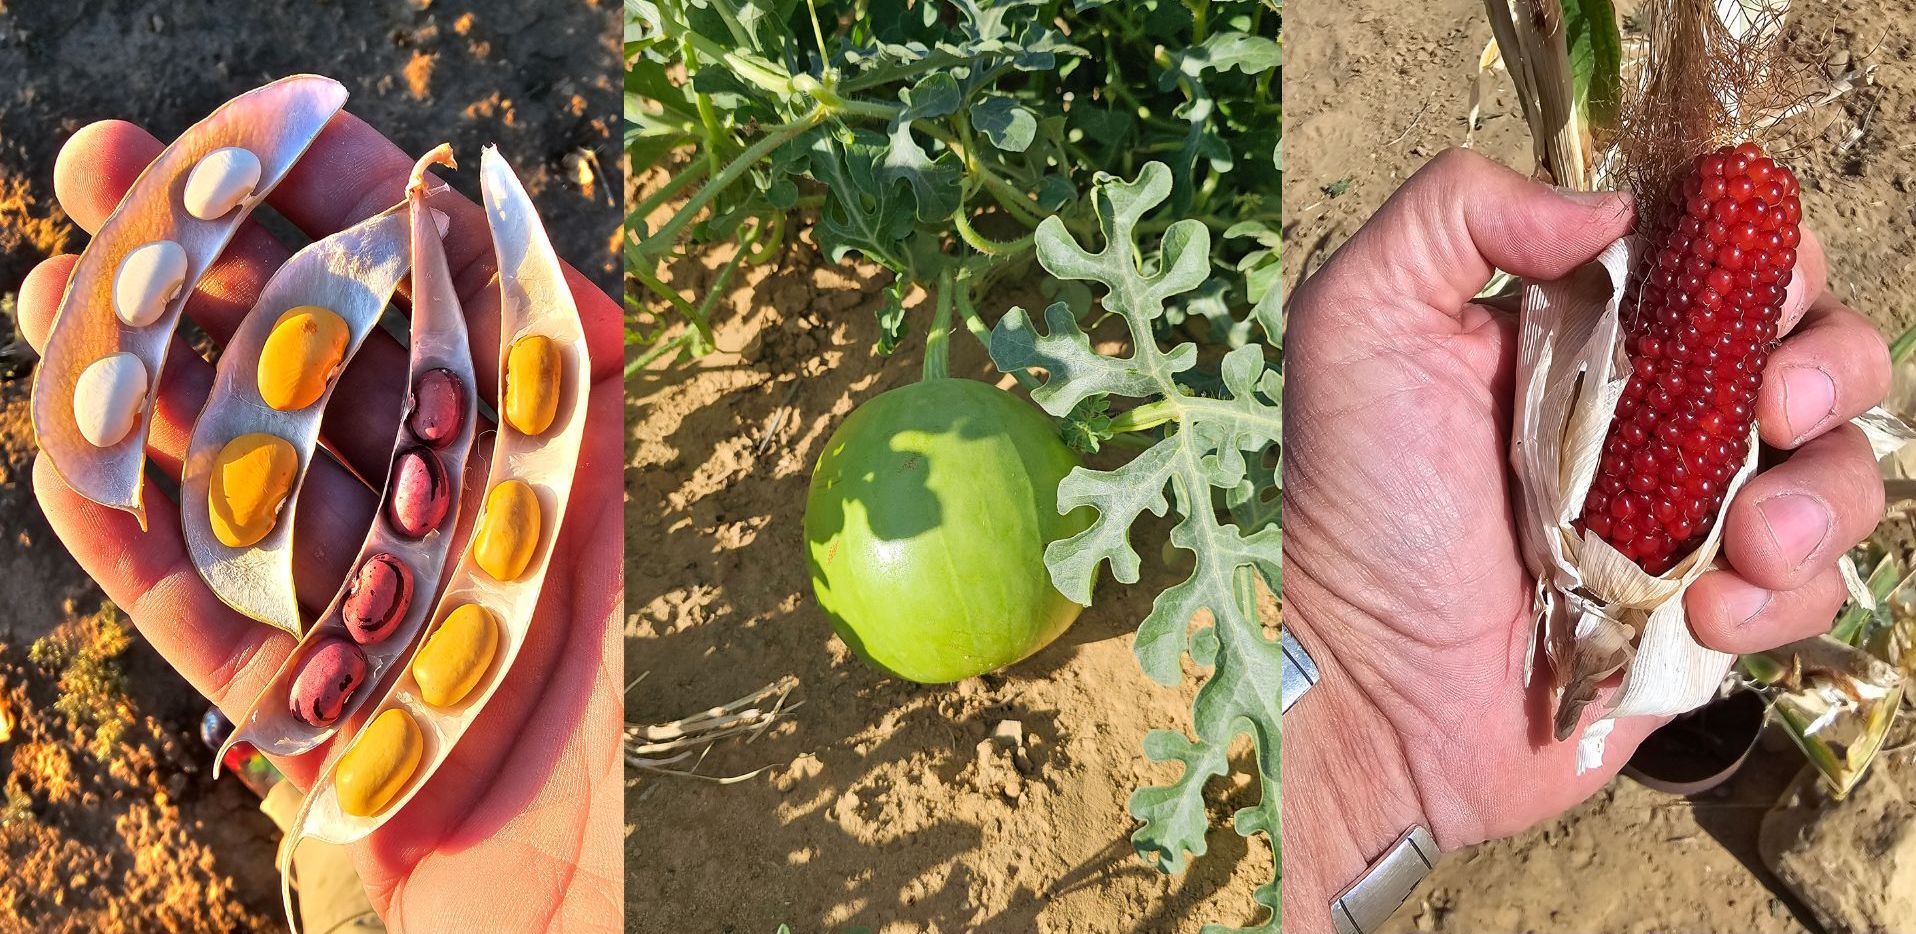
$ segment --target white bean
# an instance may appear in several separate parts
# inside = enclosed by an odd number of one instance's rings
[[[97,448],[115,445],[129,433],[143,408],[148,384],[148,375],[141,361],[131,353],[119,352],[104,357],[89,365],[75,383],[74,402],[76,423],[83,436]]]
[[[236,147],[227,147],[211,151],[195,165],[188,176],[183,195],[184,205],[189,213],[202,220],[212,220],[227,214],[255,191],[260,181],[262,172],[259,160],[251,151]]]
[[[113,288],[113,302],[116,314],[126,324],[133,327],[144,327],[157,321],[182,288],[188,272],[188,259],[182,245],[169,240],[154,240],[136,247],[123,258],[116,273]]]

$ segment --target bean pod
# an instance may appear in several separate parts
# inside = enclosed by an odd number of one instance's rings
[[[293,506],[317,447],[323,412],[345,364],[374,327],[411,263],[408,211],[401,205],[318,241],[295,253],[272,277],[221,353],[211,391],[193,428],[181,476],[181,520],[190,558],[213,592],[226,604],[251,617],[296,635],[303,630],[293,577]]]
[[[313,749],[334,735],[370,697],[370,690],[403,658],[432,609],[432,596],[445,569],[458,516],[466,461],[479,426],[474,394],[475,376],[464,314],[451,283],[438,227],[444,216],[428,208],[424,171],[435,162],[450,163],[450,149],[440,146],[416,165],[407,208],[413,280],[409,375],[417,395],[421,382],[429,380],[458,403],[435,413],[436,439],[419,437],[416,418],[400,418],[394,443],[395,467],[388,476],[404,473],[397,465],[409,458],[427,458],[438,488],[439,514],[432,522],[403,529],[392,518],[396,489],[385,489],[386,504],[368,532],[342,588],[246,713],[239,718],[226,746],[243,741],[274,755],[291,755]],[[356,646],[366,662],[363,686],[330,717],[302,717],[301,711],[319,706],[306,693],[317,647],[331,642]]]
[[[361,839],[406,807],[455,747],[498,688],[524,641],[565,515],[584,428],[589,369],[580,319],[560,267],[528,197],[503,160],[489,147],[482,163],[482,188],[500,271],[501,306],[500,387],[505,390],[513,346],[530,335],[546,338],[557,355],[557,365],[541,377],[554,402],[552,419],[536,434],[520,430],[506,416],[495,439],[485,505],[471,543],[449,576],[423,645],[373,709],[371,723],[404,717],[419,728],[420,755],[416,762],[401,754],[410,736],[397,730],[363,733],[327,762],[280,849],[282,872],[299,840],[310,836],[341,844]],[[361,759],[394,764],[376,783],[364,780],[355,766]],[[495,566],[482,554],[496,547],[504,562]]]
[[[346,100],[346,89],[331,79],[305,74],[286,78],[238,96],[180,135],[139,176],[77,260],[35,372],[33,418],[38,445],[71,488],[89,500],[134,514],[144,527],[143,489],[146,442],[161,370],[186,298],[249,214],[283,178]]]

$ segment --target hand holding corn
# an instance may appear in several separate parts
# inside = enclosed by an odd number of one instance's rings
[[[1555,191],[1469,152],[1442,154],[1414,176],[1292,296],[1286,346],[1285,546],[1286,624],[1312,654],[1324,679],[1285,719],[1285,927],[1329,930],[1328,899],[1411,824],[1425,823],[1446,850],[1517,832],[1561,813],[1603,786],[1659,720],[1643,717],[1619,721],[1600,768],[1572,778],[1576,743],[1553,741],[1547,674],[1524,686],[1533,586],[1521,557],[1513,513],[1515,485],[1509,461],[1515,316],[1472,301],[1497,269],[1536,280],[1561,277],[1634,228],[1637,213],[1628,195]],[[1761,650],[1825,630],[1845,595],[1836,560],[1882,516],[1884,494],[1867,441],[1847,420],[1882,399],[1890,380],[1886,347],[1870,322],[1825,291],[1826,268],[1817,240],[1804,229],[1783,300],[1779,343],[1764,361],[1752,409],[1763,442],[1789,455],[1738,490],[1725,517],[1719,566],[1696,581],[1687,594],[1688,619],[1698,641],[1729,653]]]
[[[619,923],[605,893],[619,891],[620,768],[617,753],[618,685],[553,673],[605,671],[616,640],[621,578],[618,520],[595,505],[563,528],[521,660],[507,674],[476,731],[431,782],[433,793],[358,845],[357,861],[374,903],[397,931],[410,919],[434,928],[609,930]],[[43,454],[35,469],[35,491],[54,531],[160,653],[199,689],[236,718],[291,651],[295,640],[231,611],[208,589],[190,564],[176,506],[157,484],[144,497],[154,515],[144,532],[131,514],[91,503],[71,490]],[[377,507],[376,492],[355,476],[383,476],[406,393],[406,349],[383,333],[375,333],[340,380],[321,433],[347,465],[317,457],[299,495],[303,504],[294,580],[305,608],[323,607],[353,569],[347,566]],[[343,229],[400,200],[413,160],[377,132],[346,113],[332,120],[269,203],[313,238]],[[616,304],[576,277],[570,282],[581,312],[593,366],[585,441],[572,495],[592,505],[618,501],[620,316]],[[135,125],[108,121],[84,128],[63,148],[56,171],[56,190],[69,217],[95,231],[162,145]],[[225,343],[289,251],[262,227],[248,222],[188,299],[185,313],[217,342]],[[482,393],[496,399],[499,304],[485,222],[478,205],[453,197],[443,207],[458,216],[444,245],[468,318]],[[178,339],[163,371],[148,452],[152,466],[177,481],[193,420],[212,386],[213,368]],[[38,266],[21,286],[21,330],[41,348],[75,259],[59,255]],[[282,771],[303,787],[313,779],[324,751],[279,761]],[[484,489],[469,485],[459,535],[468,535]],[[272,388],[291,406],[313,391],[297,382]],[[553,800],[580,802],[570,814],[535,806]],[[322,320],[307,343],[329,348]],[[429,442],[440,426],[422,425],[414,432]]]

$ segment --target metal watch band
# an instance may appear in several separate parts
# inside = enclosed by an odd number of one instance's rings
[[[1281,646],[1283,657],[1281,684],[1280,713],[1287,712],[1294,703],[1319,680],[1319,672],[1310,657],[1287,629],[1281,632]]]
[[[1407,831],[1354,882],[1331,901],[1331,913],[1336,934],[1369,934],[1383,925],[1433,869],[1438,853],[1432,834],[1420,824]]]

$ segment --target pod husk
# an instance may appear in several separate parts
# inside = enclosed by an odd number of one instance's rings
[[[476,689],[455,708],[442,710],[425,704],[410,673],[410,656],[378,703],[367,705],[357,722],[366,723],[390,707],[404,708],[420,726],[424,747],[421,761],[403,790],[380,814],[365,818],[350,816],[340,808],[334,782],[338,761],[351,746],[350,741],[336,742],[277,855],[290,922],[294,921],[287,872],[296,844],[309,836],[340,845],[362,839],[400,812],[427,784],[500,686],[525,640],[564,520],[583,435],[590,384],[590,366],[577,306],[547,236],[522,185],[493,147],[485,148],[480,170],[486,213],[498,261],[501,304],[499,387],[503,393],[507,351],[518,339],[535,334],[548,336],[560,350],[563,380],[556,418],[543,435],[529,438],[502,424],[498,427],[486,490],[509,478],[525,482],[536,492],[541,511],[540,537],[529,567],[517,581],[499,583],[477,567],[469,540],[431,616],[435,627],[460,605],[476,602],[492,613],[499,627],[499,642],[489,669]]]
[[[265,199],[343,105],[348,94],[340,83],[314,74],[287,77],[233,98],[181,134],[142,172],[81,254],[56,312],[34,380],[32,411],[37,441],[67,485],[93,502],[132,513],[145,529],[146,515],[142,500],[146,443],[165,359],[186,300],[253,208]],[[148,390],[136,424],[121,441],[101,449],[80,434],[73,412],[75,383],[88,364],[115,352],[130,352],[147,368]],[[113,311],[112,288],[119,263],[134,247],[160,238],[179,242],[188,259],[187,276],[180,291],[155,323],[138,329],[125,325]],[[205,154],[224,147],[244,147],[260,158],[261,178],[256,190],[231,212],[210,222],[187,214],[179,195],[191,170]]]
[[[274,274],[232,336],[218,362],[213,387],[193,427],[180,482],[181,521],[190,559],[210,588],[225,604],[250,617],[298,636],[303,627],[293,574],[295,505],[317,448],[323,415],[339,380],[335,373],[317,402],[298,411],[277,411],[263,402],[257,382],[259,356],[274,325],[287,310],[307,304],[333,310],[347,325],[350,337],[341,369],[352,359],[379,319],[411,265],[410,211],[402,204],[300,249]],[[298,457],[298,468],[273,528],[256,544],[235,548],[220,541],[212,530],[208,499],[212,468],[222,447],[235,437],[261,431],[289,441]]]
[[[437,528],[418,540],[399,533],[388,525],[383,505],[390,492],[390,458],[379,511],[352,565],[355,570],[371,556],[387,552],[402,560],[414,573],[414,593],[405,615],[385,639],[360,647],[368,663],[365,678],[332,727],[313,727],[291,715],[290,691],[311,651],[328,637],[351,638],[340,614],[351,582],[350,578],[236,724],[236,729],[214,757],[216,775],[228,749],[243,741],[268,754],[286,756],[307,752],[328,740],[370,698],[397,661],[404,657],[433,606],[458,524],[466,465],[478,424],[476,378],[464,313],[447,267],[439,226],[446,220],[428,207],[424,171],[437,161],[452,166],[450,146],[442,145],[418,160],[408,192],[412,281],[408,387],[415,385],[422,373],[441,368],[451,371],[467,389],[461,432],[442,448],[425,450],[440,460],[448,481],[449,511]],[[393,457],[416,442],[403,416],[393,445]]]

